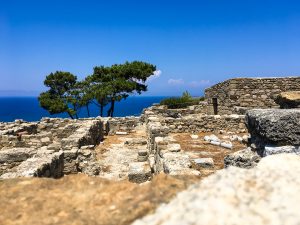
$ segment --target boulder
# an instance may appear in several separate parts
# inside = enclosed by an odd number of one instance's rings
[[[251,135],[251,142],[255,148],[259,151],[262,156],[263,150],[266,145],[282,146],[289,145],[300,146],[300,109],[255,109],[247,111],[246,116],[246,123],[248,130]]]
[[[299,108],[300,106],[300,91],[290,91],[288,92],[283,92],[279,94],[275,100],[275,101],[279,106],[280,104],[280,108]]]
[[[239,168],[233,167],[219,171],[212,175],[191,186],[186,190],[177,194],[177,196],[167,204],[162,204],[154,213],[134,222],[133,225],[181,225],[196,224],[225,225],[236,224],[251,225],[255,224],[259,225],[288,224],[300,224],[300,219],[299,215],[300,207],[300,194],[299,190],[300,184],[300,156],[289,154],[281,154],[263,158],[257,167],[247,170]]]
[[[256,152],[251,150],[251,148],[246,148],[246,149],[238,151],[234,153],[227,155],[224,159],[224,166],[227,167],[232,166],[244,168],[250,168],[255,167],[260,160],[261,158]]]

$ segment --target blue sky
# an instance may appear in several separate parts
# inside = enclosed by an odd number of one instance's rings
[[[188,90],[194,95],[201,95],[204,88],[223,80],[234,77],[300,76],[300,1],[279,1],[257,0],[221,1],[216,0],[196,1],[189,0],[181,1],[172,0],[132,1],[53,0],[43,1],[0,0],[0,94],[19,95],[34,95],[44,90],[43,81],[46,75],[57,70],[69,71],[81,78],[92,73],[92,67],[99,65],[108,65],[135,60],[143,60],[157,65],[159,72],[149,82],[149,91],[144,95],[180,95],[184,90]]]

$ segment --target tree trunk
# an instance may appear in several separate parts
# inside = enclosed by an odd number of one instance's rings
[[[111,102],[111,110],[110,114],[112,114],[109,116],[113,117],[114,111],[115,101],[114,98]]]
[[[100,106],[100,116],[103,117],[103,111],[104,107],[102,103]]]
[[[88,115],[88,117],[90,117],[90,113],[89,106],[87,103],[86,107]]]
[[[71,119],[74,119],[74,117],[68,112],[67,112]]]
[[[75,104],[73,104],[73,109],[76,113],[75,114],[76,119],[78,119],[78,116]]]

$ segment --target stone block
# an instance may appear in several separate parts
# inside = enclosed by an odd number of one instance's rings
[[[152,175],[150,166],[148,162],[135,162],[137,163],[132,163],[129,165],[129,169],[128,178],[130,182],[138,183],[142,183],[152,179]]]
[[[294,153],[299,155],[300,153],[300,146],[265,146],[265,150],[264,151],[263,156],[267,156],[276,154],[287,153]]]
[[[300,109],[256,109],[254,110],[249,110],[246,115],[246,124],[251,135],[251,142],[255,144],[259,150],[263,150],[265,145],[271,145],[282,146],[287,145],[300,146]]]
[[[256,152],[251,150],[251,148],[246,148],[246,149],[238,151],[234,153],[227,155],[224,159],[224,163],[225,167],[234,166],[244,168],[250,168],[255,167],[260,160],[261,158]]]
[[[214,166],[214,162],[212,158],[197,158],[192,160],[192,164],[194,165],[196,169],[209,168],[213,168]]]

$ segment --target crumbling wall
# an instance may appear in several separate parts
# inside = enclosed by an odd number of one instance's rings
[[[167,110],[167,113],[163,113],[163,108],[160,108],[161,113],[157,113],[158,107],[153,107],[147,108],[144,112],[142,116],[143,121],[147,124],[150,122],[159,122],[163,126],[168,128],[170,133],[187,133],[206,132],[210,132],[222,130],[230,132],[241,133],[246,132],[245,119],[245,115],[208,115],[199,113],[197,114],[185,114],[187,115],[177,114],[169,113],[173,110]],[[174,110],[175,113],[178,111]],[[169,116],[172,114],[173,117]],[[164,116],[167,114],[168,116]]]
[[[104,125],[105,133],[109,135],[112,135],[116,133],[117,132],[131,132],[141,123],[140,118],[141,117],[136,117],[130,116],[128,117],[122,117],[106,118],[102,118],[103,122],[104,120]]]
[[[98,119],[84,119],[76,120],[53,118],[44,118],[38,122],[30,123],[19,120],[12,123],[1,123],[0,138],[0,175],[3,174],[3,178],[8,177],[21,176],[25,175],[26,169],[30,170],[31,163],[33,174],[27,174],[26,176],[34,176],[59,177],[63,174],[75,173],[82,172],[95,175],[99,173],[100,167],[95,162],[94,148],[103,138],[104,133],[103,122]],[[58,151],[62,153],[58,160],[55,155]]]
[[[217,110],[220,115],[226,114],[230,114],[238,112],[242,108],[250,109],[253,108],[277,108],[279,107],[275,102],[276,97],[282,92],[289,91],[300,91],[300,77],[288,77],[284,78],[239,78],[231,79],[215,85],[205,90],[205,98],[208,103],[208,107],[207,114],[214,114],[214,109],[213,98],[217,98]],[[242,111],[245,113],[245,110]]]
[[[216,115],[191,115],[180,118],[172,118],[168,117],[161,120],[162,125],[169,127],[171,133],[186,133],[207,132],[211,132],[223,130],[225,131],[239,133],[243,133],[246,131],[245,120],[245,115],[222,115],[224,116]]]

